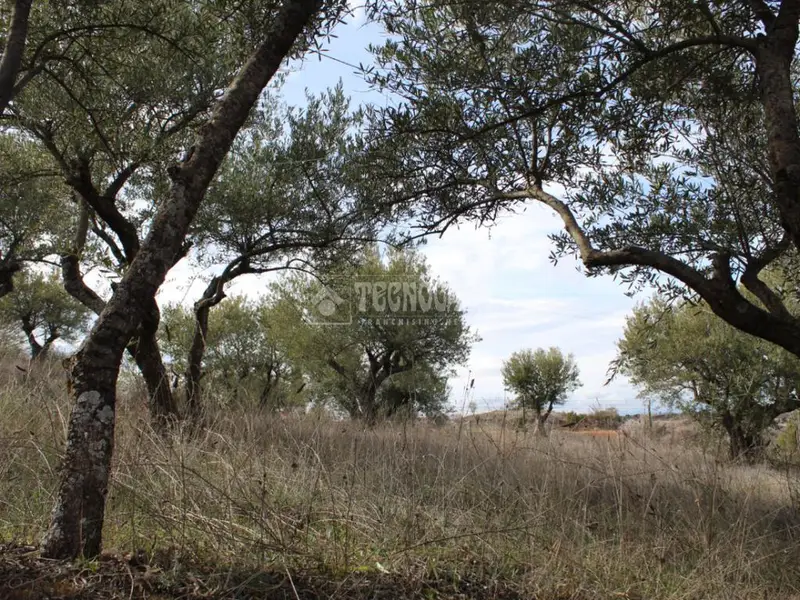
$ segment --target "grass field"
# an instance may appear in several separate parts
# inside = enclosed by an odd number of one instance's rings
[[[68,413],[58,373],[24,384],[8,373],[0,394],[0,539],[5,545],[0,557],[0,598],[129,598],[285,597],[290,598],[682,598],[779,599],[800,598],[800,521],[795,494],[796,475],[765,465],[731,465],[724,460],[724,449],[704,448],[685,436],[663,431],[651,437],[632,426],[616,432],[555,432],[547,439],[517,430],[512,419],[464,420],[437,427],[424,423],[388,424],[372,430],[318,416],[283,418],[228,409],[211,415],[206,428],[198,432],[178,429],[164,439],[149,429],[141,398],[120,399],[113,484],[110,490],[105,535],[106,558],[95,563],[52,564],[37,558],[34,545],[48,522]]]

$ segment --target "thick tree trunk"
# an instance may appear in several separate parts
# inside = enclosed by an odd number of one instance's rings
[[[763,446],[763,440],[759,435],[745,429],[741,424],[741,420],[734,415],[726,412],[722,415],[721,422],[729,438],[729,458],[733,461],[742,461],[752,462],[760,457]]]
[[[798,8],[782,10],[768,36],[760,36],[756,56],[756,68],[766,123],[769,158],[775,189],[775,198],[784,225],[796,248],[800,249],[800,153],[800,139],[794,99],[795,90],[791,78],[791,68],[798,36]]]
[[[168,271],[182,254],[184,240],[210,183],[261,92],[276,72],[305,27],[323,5],[322,0],[286,0],[258,48],[242,68],[220,101],[182,164],[170,169],[172,184],[169,197],[160,204],[147,237],[74,359],[70,373],[71,393],[75,402],[69,424],[67,445],[56,502],[50,526],[43,540],[42,555],[51,558],[95,557],[101,550],[101,536],[114,440],[116,385],[121,360],[126,347],[142,321],[147,318],[149,308]]]
[[[361,413],[360,418],[370,427],[375,426],[379,421],[381,414],[380,408],[377,403],[377,393],[379,385],[374,381],[370,381],[361,389],[360,398]]]
[[[66,452],[63,462],[60,486],[49,529],[42,543],[42,556],[55,558],[94,557],[100,553],[106,492],[108,488],[114,440],[116,385],[119,366],[128,336],[124,335],[124,321],[113,314],[104,314],[72,361],[70,376],[70,390],[76,401],[70,418]]]
[[[29,16],[33,0],[16,0],[2,57],[0,61],[0,115],[2,115],[13,97],[14,89],[22,62],[28,31]]]
[[[153,424],[158,429],[179,418],[179,412],[169,384],[169,379],[157,341],[157,331],[160,318],[157,304],[153,301],[150,305],[150,309],[141,325],[138,339],[127,346],[128,353],[134,360],[145,382],[148,393],[148,406]],[[61,256],[62,279],[66,291],[74,298],[99,316],[105,308],[106,304],[83,280],[77,254],[73,252]],[[85,227],[77,235],[81,244],[85,239]]]

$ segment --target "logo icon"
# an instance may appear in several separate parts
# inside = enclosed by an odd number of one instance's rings
[[[335,324],[349,324],[351,321],[350,306],[341,295],[329,287],[323,286],[311,302],[313,308],[310,312],[309,316],[309,320],[314,323]]]

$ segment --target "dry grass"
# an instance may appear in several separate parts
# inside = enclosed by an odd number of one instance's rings
[[[793,500],[793,477],[764,466],[746,467],[727,464],[712,451],[624,430],[612,439],[557,431],[542,440],[499,422],[463,422],[437,428],[424,424],[388,425],[372,431],[318,417],[282,419],[268,415],[221,411],[200,434],[179,430],[165,440],[150,431],[139,400],[121,400],[113,485],[109,497],[105,547],[122,553],[143,550],[164,573],[177,573],[198,561],[216,565],[216,586],[230,570],[265,569],[275,573],[315,573],[335,580],[356,574],[376,580],[506,582],[526,598],[788,598],[800,592],[800,520]],[[47,523],[67,414],[56,376],[22,384],[16,374],[6,372],[0,400],[0,539],[27,542],[37,539]],[[422,590],[415,597],[441,597]]]

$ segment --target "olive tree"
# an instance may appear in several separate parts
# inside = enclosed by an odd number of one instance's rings
[[[235,11],[222,23],[211,5],[199,10],[184,2],[145,0],[132,4],[114,0],[98,4],[90,11],[75,7],[66,18],[72,32],[64,37],[55,30],[54,39],[36,48],[47,54],[56,53],[59,57],[18,93],[9,109],[9,123],[44,150],[69,191],[61,200],[72,209],[70,240],[59,251],[64,288],[98,316],[106,306],[107,294],[87,283],[83,273],[98,266],[111,275],[105,283],[113,283],[129,268],[140,249],[159,200],[168,187],[167,165],[189,146],[191,137],[208,118],[215,95],[235,73],[236,46],[241,44],[242,14]],[[156,337],[159,316],[157,305],[153,301],[127,348],[146,381],[152,414],[156,422],[175,415],[175,410]]]
[[[13,331],[21,332],[29,348],[31,360],[40,360],[46,357],[54,342],[60,339],[70,342],[74,342],[87,332],[89,311],[65,292],[57,275],[23,271],[15,277],[14,291],[10,294],[0,298],[0,321]]]
[[[764,433],[777,416],[798,407],[797,387],[800,382],[800,361],[792,354],[765,341],[740,332],[714,315],[706,304],[671,304],[658,297],[637,307],[627,319],[623,337],[618,343],[617,369],[639,387],[643,396],[653,398],[669,407],[678,408],[702,422],[724,430],[729,440],[729,454],[732,459],[753,459],[758,457],[764,445]]]
[[[194,303],[195,325],[186,374],[187,403],[190,414],[197,415],[201,410],[200,393],[210,311],[225,298],[227,286],[240,276],[261,274],[293,268],[315,271],[352,256],[365,241],[376,237],[382,226],[379,212],[371,208],[369,201],[359,202],[353,199],[353,166],[362,146],[357,130],[361,121],[360,112],[350,110],[348,101],[340,86],[318,96],[307,95],[307,105],[303,107],[284,107],[273,97],[255,112],[253,120],[235,144],[210,188],[196,220],[190,239],[198,250],[194,256],[201,267],[220,266],[221,270],[209,280],[200,298]]]
[[[586,2],[582,0],[443,1],[386,0],[375,14],[390,32],[386,43],[373,48],[376,62],[366,73],[374,85],[397,100],[372,112],[373,191],[389,203],[404,203],[414,224],[428,231],[443,231],[458,221],[491,224],[498,215],[534,202],[560,217],[564,230],[554,234],[555,257],[576,254],[591,274],[612,273],[631,283],[676,287],[673,292],[700,296],[716,314],[735,327],[776,344],[800,357],[800,323],[761,276],[763,269],[800,249],[800,140],[796,110],[799,0],[731,0],[687,3],[680,0]],[[738,282],[751,292],[753,299],[742,295]]]
[[[270,301],[263,298],[256,301],[240,296],[231,296],[222,301],[209,316],[205,339],[207,349],[204,356],[202,376],[198,382],[211,391],[217,405],[232,402],[248,407],[275,410],[303,404],[304,396],[297,392],[303,385],[288,360],[286,353],[275,333],[278,318]],[[196,333],[196,311],[174,305],[164,308],[161,338],[175,376],[188,382],[192,347]]]
[[[502,364],[501,371],[505,387],[516,395],[514,405],[523,410],[523,424],[526,410],[532,410],[536,417],[536,431],[541,434],[545,434],[545,423],[555,406],[564,405],[569,394],[580,386],[579,370],[572,354],[564,355],[556,346],[546,350],[541,348],[535,350],[527,349],[515,352]]]
[[[297,274],[283,278],[272,290],[283,316],[278,320],[291,362],[308,379],[311,397],[318,403],[331,402],[354,419],[362,420],[369,425],[396,414],[437,413],[445,408],[447,394],[446,379],[454,366],[464,364],[477,337],[466,323],[465,314],[454,294],[430,273],[423,256],[411,249],[390,249],[382,256],[376,246],[370,246],[343,265],[324,274],[321,280]]]
[[[166,167],[167,183],[163,196],[158,201],[146,235],[87,337],[71,360],[69,374],[74,404],[69,423],[67,445],[51,522],[42,545],[42,554],[47,557],[70,558],[80,555],[95,556],[100,552],[106,493],[108,488],[114,439],[116,384],[123,353],[130,340],[154,303],[155,296],[168,271],[185,253],[184,242],[207,189],[261,93],[287,57],[299,55],[326,29],[337,21],[343,9],[342,3],[319,0],[286,0],[276,4],[263,5],[254,28],[249,30],[252,37],[243,47],[236,62],[236,73],[221,96],[213,102],[209,119],[195,132],[183,156]]]

